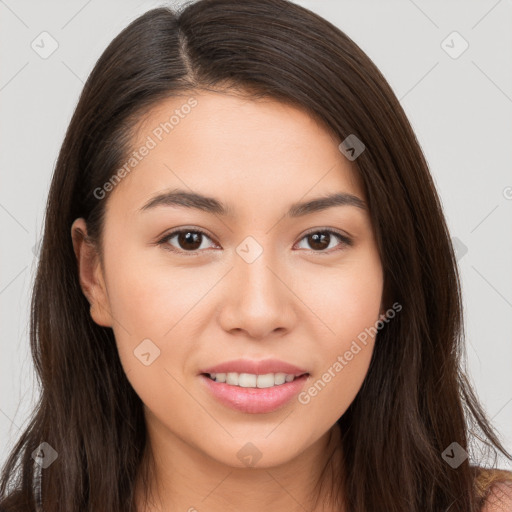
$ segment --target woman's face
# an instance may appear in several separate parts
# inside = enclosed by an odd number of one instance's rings
[[[121,179],[94,192],[107,205],[103,237],[104,265],[81,266],[82,285],[93,306],[91,313],[97,324],[112,327],[126,376],[144,404],[149,433],[171,449],[183,445],[200,457],[233,466],[271,467],[292,459],[319,440],[345,412],[359,390],[369,367],[374,339],[364,330],[374,326],[382,312],[383,272],[361,184],[350,161],[338,150],[339,142],[302,111],[276,101],[243,99],[234,95],[209,92],[168,99],[152,110],[139,126],[132,150],[138,152],[118,175]],[[291,206],[337,193],[353,195],[360,200],[323,208]],[[240,381],[250,387],[233,386],[238,374],[304,373],[308,375],[280,385],[269,377],[260,378],[243,376]],[[257,362],[273,359],[299,368],[295,373],[288,368],[255,366],[238,370],[229,362],[240,359]],[[225,362],[228,383],[215,383],[202,372]],[[165,194],[179,191],[213,199],[178,198],[181,205]],[[173,230],[183,230],[160,243]],[[72,227],[85,227],[81,218]]]

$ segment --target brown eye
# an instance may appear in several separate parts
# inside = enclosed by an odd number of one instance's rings
[[[187,232],[181,232],[177,234],[177,241],[180,248],[188,249],[193,250],[197,250],[201,246],[202,234],[195,232],[185,231]]]
[[[211,240],[203,231],[196,229],[180,229],[172,232],[161,239],[158,243],[164,245],[167,250],[178,252],[190,252],[192,253],[205,248],[201,246],[205,238]],[[177,246],[169,243],[175,237]]]
[[[313,231],[305,235],[301,240],[307,240],[307,243],[314,252],[332,252],[325,250],[336,246],[336,244],[332,245],[330,244],[337,239],[341,242],[341,246],[334,250],[344,249],[344,247],[352,245],[352,240],[341,234],[332,230],[316,230],[318,231]]]

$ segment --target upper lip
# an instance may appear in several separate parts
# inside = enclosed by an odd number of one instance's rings
[[[260,375],[272,373],[283,373],[298,376],[309,372],[306,370],[292,364],[276,359],[255,360],[243,359],[238,359],[221,363],[211,367],[206,368],[200,371],[200,373],[227,373],[231,372],[236,373],[246,373]]]

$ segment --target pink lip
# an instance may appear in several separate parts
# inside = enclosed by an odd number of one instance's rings
[[[310,375],[303,375],[290,382],[268,388],[245,388],[216,382],[209,377],[201,374],[200,377],[206,387],[222,404],[245,413],[255,414],[260,413],[270,413],[282,407],[301,391]]]
[[[246,373],[261,375],[271,373],[284,373],[297,376],[307,373],[307,371],[289,363],[275,359],[260,360],[260,361],[244,359],[239,359],[237,360],[227,361],[223,363],[201,370],[200,373]]]

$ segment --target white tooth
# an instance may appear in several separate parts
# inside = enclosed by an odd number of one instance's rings
[[[274,386],[275,382],[274,381],[274,375],[275,374],[271,373],[270,374],[260,375],[258,375],[257,380],[257,387],[260,388],[266,388]]]
[[[210,377],[215,380],[216,378],[216,373],[212,373],[211,372]]]
[[[258,388],[265,388],[282,385],[286,382],[290,382],[294,380],[295,376],[286,374],[281,372],[276,374],[271,373],[263,375],[259,375],[244,373],[239,374],[235,372],[230,372],[226,373],[222,373],[210,374],[216,382],[226,383],[234,386]]]
[[[284,373],[276,373],[275,376],[275,384],[278,385],[285,383],[286,374]]]
[[[241,373],[240,375],[239,373],[238,384],[241,387],[256,387],[257,376],[253,374],[243,373]]]
[[[232,385],[238,385],[239,375],[238,373],[230,372],[231,373],[227,373],[226,379],[226,383]]]

